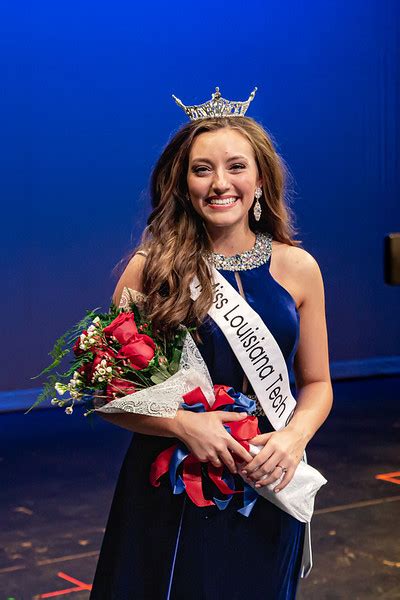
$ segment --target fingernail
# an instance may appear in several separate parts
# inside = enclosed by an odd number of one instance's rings
[[[258,483],[256,483],[255,486],[256,488],[260,488],[262,486]]]
[[[277,493],[281,490],[277,488],[273,490],[275,491],[273,492]]]
[[[242,470],[241,473],[246,476],[248,475],[246,474],[248,474],[246,470]]]

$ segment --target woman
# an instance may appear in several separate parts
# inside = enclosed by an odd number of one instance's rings
[[[113,502],[91,594],[92,600],[130,599],[219,600],[249,597],[274,600],[294,598],[298,582],[305,525],[260,497],[248,519],[237,512],[242,503],[238,494],[223,512],[214,507],[199,508],[181,495],[173,495],[168,482],[156,489],[149,484],[150,465],[161,450],[171,445],[171,438],[178,438],[202,461],[210,461],[214,466],[226,465],[238,481],[244,476],[258,487],[279,481],[277,492],[290,482],[307,444],[329,413],[332,401],[322,278],[316,261],[294,241],[289,212],[284,200],[284,167],[265,130],[251,118],[240,116],[201,118],[186,124],[167,145],[153,172],[151,189],[153,209],[140,249],[129,262],[115,289],[114,302],[118,305],[126,287],[144,294],[145,310],[156,326],[170,333],[181,323],[197,327],[197,343],[214,382],[231,386],[237,391],[252,392],[244,372],[221,330],[206,316],[214,298],[209,266],[213,264],[259,314],[278,342],[289,370],[293,368],[297,389],[297,407],[289,424],[280,431],[274,431],[258,404],[260,434],[251,442],[264,447],[254,459],[223,427],[224,422],[243,419],[243,415],[218,411],[197,414],[179,409],[174,418],[132,414],[107,415],[108,420],[135,433],[124,462]],[[189,286],[196,274],[203,290],[196,302],[191,300]]]

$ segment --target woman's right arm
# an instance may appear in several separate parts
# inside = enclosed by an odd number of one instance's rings
[[[220,466],[221,460],[233,472],[238,472],[232,454],[233,452],[237,462],[248,462],[253,459],[250,454],[229,434],[223,426],[223,422],[230,422],[246,418],[247,413],[228,413],[221,411],[216,411],[198,414],[179,409],[174,418],[157,417],[137,414],[112,414],[98,413],[109,422],[134,432],[163,437],[175,437],[183,441],[200,460],[205,462],[209,461],[216,466]],[[118,282],[113,295],[114,305],[119,306],[122,293],[125,287],[141,292],[143,291],[142,276],[146,258],[140,254],[136,254],[130,261]]]
[[[113,302],[115,306],[119,306],[124,286],[142,293],[143,289],[143,271],[147,257],[141,254],[135,254],[129,262],[117,284],[113,294]]]

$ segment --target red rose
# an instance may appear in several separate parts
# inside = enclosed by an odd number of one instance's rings
[[[132,367],[137,370],[140,370],[147,367],[149,363],[153,358],[155,353],[155,343],[150,337],[145,334],[137,334],[130,342],[122,347],[116,358],[128,360]]]
[[[135,392],[136,390],[134,383],[116,378],[113,378],[107,386],[107,396],[110,402],[115,397],[122,397]]]
[[[108,326],[104,328],[104,334],[109,337],[114,336],[121,345],[127,344],[138,331],[135,322],[133,313],[121,312]]]
[[[89,366],[87,371],[86,371],[88,375],[89,381],[92,381],[93,375],[94,377],[96,367],[100,364],[103,359],[106,359],[108,363],[110,358],[115,358],[116,354],[110,347],[106,349],[102,349],[97,351],[95,355],[94,360],[90,363],[88,363]]]
[[[76,341],[73,347],[73,351],[75,355],[77,357],[83,354],[84,352],[84,350],[83,350],[79,347],[81,339],[80,340],[80,336]],[[84,330],[82,333],[86,335],[87,335],[87,330]]]

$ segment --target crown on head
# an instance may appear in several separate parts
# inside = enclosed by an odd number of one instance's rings
[[[180,99],[173,95],[172,96],[175,101],[184,111],[189,117],[191,121],[208,118],[225,117],[239,117],[244,116],[257,90],[256,86],[246,101],[230,101],[222,97],[218,87],[216,87],[215,91],[212,95],[211,100],[199,105],[185,106]]]

